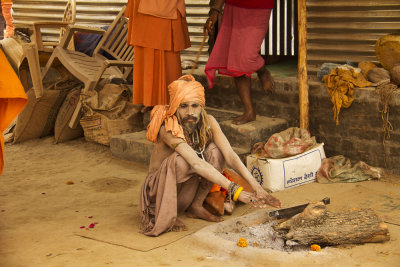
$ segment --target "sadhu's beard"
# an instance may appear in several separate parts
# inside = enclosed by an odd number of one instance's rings
[[[196,129],[200,121],[200,118],[195,116],[189,115],[183,118],[182,119],[182,128],[190,134],[191,133]]]
[[[200,115],[198,118],[194,116],[189,115],[182,119],[177,111],[176,115],[179,123],[182,127],[184,131],[185,137],[188,139],[191,134],[195,131],[198,131],[200,144],[198,144],[202,147],[204,147],[208,141],[212,139],[212,135],[206,111],[202,108]],[[191,119],[194,121],[189,122],[187,121]]]

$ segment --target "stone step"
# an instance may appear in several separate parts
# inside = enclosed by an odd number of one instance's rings
[[[143,131],[113,136],[110,140],[110,150],[113,156],[117,158],[136,162],[144,164],[148,164],[150,159],[151,154],[154,144],[146,139],[146,130]]]
[[[270,136],[275,133],[284,130],[288,128],[288,123],[286,120],[279,118],[274,118],[262,116],[257,116],[256,120],[242,125],[235,125],[231,123],[233,118],[242,114],[239,112],[225,110],[207,107],[206,109],[208,114],[213,115],[219,123],[222,130],[231,144],[231,146],[241,148],[247,150],[249,153],[253,144],[260,141],[267,141]]]
[[[211,108],[206,108],[207,112],[215,117],[220,124],[222,130],[231,144],[235,152],[243,159],[250,151],[252,145],[257,142],[266,140],[274,133],[282,131],[288,127],[288,122],[282,119],[258,116],[256,121],[248,123],[244,125],[233,125],[231,121],[233,117],[240,115],[240,113],[236,112]],[[146,130],[138,132],[113,136],[110,141],[110,150],[113,156],[121,159],[133,161],[144,164],[148,164],[154,144],[146,139]]]
[[[113,136],[110,141],[110,150],[113,156],[117,158],[132,161],[143,164],[148,165],[150,160],[151,153],[154,146],[154,144],[146,139],[146,130],[138,132]],[[248,154],[248,150],[241,148],[233,147],[233,149],[244,161],[243,157]]]

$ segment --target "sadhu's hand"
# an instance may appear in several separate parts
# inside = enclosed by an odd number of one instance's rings
[[[242,191],[238,198],[238,200],[244,203],[254,207],[257,208],[265,208],[266,206],[266,204],[261,199],[257,198],[255,194],[254,193],[250,193],[246,191]]]
[[[277,208],[281,208],[281,204],[280,200],[272,196],[267,192],[260,186],[260,187],[256,189],[254,193],[257,199],[258,199],[261,201],[263,201],[263,203],[271,206]]]
[[[218,12],[213,12],[213,10],[212,9],[209,17],[204,25],[204,31],[207,31],[210,36],[213,32],[214,27],[218,19]]]
[[[244,203],[252,206],[256,208],[266,208],[268,204],[269,205],[277,208],[281,208],[281,204],[279,200],[274,197],[273,197],[263,190],[266,193],[262,195],[255,193],[251,193],[244,191],[243,190],[239,196],[238,200]]]

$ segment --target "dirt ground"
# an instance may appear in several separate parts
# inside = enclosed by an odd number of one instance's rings
[[[145,252],[132,249],[129,246],[81,237],[79,233],[91,231],[102,232],[106,223],[135,220],[131,215],[137,212],[140,187],[147,171],[147,166],[112,158],[108,147],[87,142],[83,138],[61,144],[53,144],[53,136],[13,145],[7,144],[5,150],[5,169],[0,178],[0,266],[12,267],[17,266],[211,266],[223,265],[230,266],[382,266],[400,266],[400,185],[398,176],[391,176],[382,181],[371,181],[354,184],[312,184],[274,193],[287,207],[321,199],[325,196],[330,196],[333,208],[340,209],[368,205],[384,215],[390,232],[391,240],[385,243],[324,248],[321,252],[286,253],[252,248],[240,248],[233,244],[219,244],[209,240],[197,240],[195,234],[190,234],[172,243]],[[132,244],[141,242],[140,235],[136,235],[131,239]],[[127,240],[134,234],[126,230],[123,234]],[[95,228],[88,228],[91,222]]]

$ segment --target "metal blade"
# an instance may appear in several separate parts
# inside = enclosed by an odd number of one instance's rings
[[[271,217],[275,217],[278,219],[289,218],[297,214],[302,212],[309,204],[309,203],[305,204],[304,204],[292,207],[269,212],[269,216]],[[325,197],[322,201],[325,204],[330,204],[330,199],[329,197]]]

